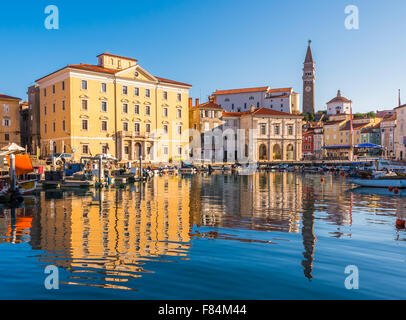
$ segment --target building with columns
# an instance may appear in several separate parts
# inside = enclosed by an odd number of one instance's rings
[[[105,53],[98,55],[98,65],[85,64],[69,65],[37,80],[40,102],[41,155],[45,157],[53,153],[72,153],[74,161],[84,156],[94,156],[98,154],[108,153],[123,161],[143,159],[148,162],[156,162],[179,161],[188,158],[189,151],[187,146],[189,141],[187,133],[189,122],[188,101],[191,85],[155,76],[139,65],[136,59]]]
[[[256,108],[251,105],[250,110],[243,112],[223,112],[222,118],[224,122],[223,129],[223,140],[229,140],[237,136],[237,144],[233,149],[233,144],[224,141],[224,159],[231,162],[241,159],[251,162],[269,162],[281,160],[288,161],[297,161],[302,159],[302,116],[286,113],[265,108]]]

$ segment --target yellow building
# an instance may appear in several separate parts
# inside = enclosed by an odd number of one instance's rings
[[[41,156],[47,156],[53,153],[72,153],[74,161],[83,156],[93,156],[104,153],[112,154],[120,160],[138,160],[140,156],[147,162],[158,162],[177,161],[188,157],[188,98],[191,85],[154,76],[139,65],[136,59],[104,53],[98,56],[98,65],[80,64],[67,66],[44,77],[37,80],[39,87],[41,118]]]
[[[218,105],[215,97],[210,97],[208,102],[199,104],[199,99],[195,99],[195,106],[192,105],[192,98],[189,98],[189,128],[195,130],[194,133],[200,137],[193,136],[193,139],[200,139],[200,144],[192,143],[190,147],[192,156],[194,161],[208,161],[215,162],[215,155],[219,153],[222,154],[222,147],[215,143],[215,135],[213,130],[217,129],[222,130],[221,126],[224,122],[222,119],[223,108]]]
[[[324,125],[324,144],[326,156],[331,158],[348,158],[350,150],[352,144],[353,146],[362,143],[361,134],[362,129],[376,125],[381,121],[381,118],[357,117],[353,117],[353,124],[352,143],[351,142],[351,114],[337,114],[335,115],[330,115],[329,120]]]
[[[0,140],[0,148],[5,146],[13,142],[20,144],[20,113],[19,109],[20,107],[19,103],[21,99],[16,97],[0,94],[0,115],[1,119]]]

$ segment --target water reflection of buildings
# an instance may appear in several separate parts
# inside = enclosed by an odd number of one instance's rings
[[[81,196],[65,196],[61,199],[45,200],[45,194],[41,195],[42,212],[34,218],[31,236],[31,244],[34,249],[44,250],[48,253],[42,256],[41,260],[70,269],[72,273],[98,273],[103,275],[102,284],[88,277],[82,276],[72,278],[87,281],[86,285],[131,289],[130,287],[117,286],[117,282],[125,282],[132,278],[140,277],[143,272],[149,272],[142,267],[146,260],[169,256],[186,257],[189,249],[189,194],[187,181],[171,177],[165,177],[161,179],[155,179],[144,187],[148,189],[140,193],[138,188],[133,187],[133,191],[127,191],[116,189],[109,191],[96,191],[92,194]]]
[[[247,228],[257,230],[268,231],[272,230],[290,232],[299,232],[300,213],[302,205],[302,179],[296,174],[276,174],[270,172],[246,176],[226,175],[197,176],[192,179],[193,197],[191,204],[192,212],[201,213],[193,215],[192,223],[199,225]]]

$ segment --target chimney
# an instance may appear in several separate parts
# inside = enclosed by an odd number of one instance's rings
[[[195,100],[195,104],[197,107],[200,103],[199,102],[199,98],[196,98]]]
[[[192,108],[193,104],[193,98],[191,97],[189,97],[189,108]]]
[[[341,90],[338,90],[337,97],[341,97]]]
[[[209,99],[212,103],[216,103],[216,97],[217,96],[213,95],[209,97]]]
[[[250,108],[250,112],[254,112],[256,109],[257,108],[253,105],[251,105]]]

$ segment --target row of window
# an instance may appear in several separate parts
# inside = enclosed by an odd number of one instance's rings
[[[81,80],[81,89],[84,90],[88,90],[88,81],[86,80]],[[106,93],[107,91],[107,83],[102,83],[100,84],[101,88],[100,87],[101,92]],[[128,86],[123,86],[122,88],[122,92],[124,95],[128,95],[129,89],[128,91]],[[140,94],[140,88],[138,87],[134,87],[134,96],[139,96]],[[145,91],[145,97],[150,97],[151,93],[150,89],[146,88]],[[166,100],[168,99],[168,92],[164,90],[163,95],[163,99]],[[63,92],[65,89],[65,81],[61,81],[61,88]],[[182,95],[179,93],[177,93],[177,101],[182,101]],[[56,92],[56,84],[52,85],[52,93],[55,94]],[[46,98],[47,95],[47,88],[43,88],[43,93]]]
[[[65,89],[65,81],[62,81],[61,84],[61,88],[63,92]],[[54,85],[56,84],[52,85],[52,93],[55,94],[56,92],[56,85]],[[44,88],[43,91],[44,96],[46,97],[47,95],[47,88]]]
[[[54,102],[52,105],[52,112],[55,113],[56,111],[56,105]],[[65,111],[65,102],[63,99],[62,104],[62,111]],[[46,116],[47,112],[47,105],[44,105],[44,113]]]
[[[201,118],[220,118],[222,114],[222,112],[221,111],[207,110],[201,110]]]
[[[329,135],[326,135],[326,140],[330,139],[329,138]],[[336,135],[335,136],[334,134],[333,139],[336,139]],[[359,134],[359,131],[357,131],[357,134]],[[357,140],[358,141],[359,141],[358,137]],[[348,140],[347,138],[346,140]]]
[[[62,120],[62,130],[65,131],[66,131],[66,124],[65,120]],[[56,130],[56,124],[54,121],[52,124],[52,131],[55,132]],[[45,122],[44,127],[44,132],[47,133],[47,125]]]
[[[84,99],[82,99],[81,104],[81,110],[84,111],[88,111],[88,100]],[[130,113],[129,112],[129,106],[127,103],[123,103],[122,108],[122,112],[126,114]],[[102,100],[101,105],[101,111],[103,112],[107,112],[107,102]],[[150,116],[151,112],[151,106],[146,104],[145,109],[145,114]],[[140,107],[137,103],[135,106],[134,104],[134,114],[140,114]],[[163,107],[163,117],[168,117],[168,112],[169,112],[167,107]],[[181,118],[182,116],[182,111],[181,109],[177,109],[177,118]],[[52,107],[54,114],[56,111],[56,105],[54,104],[53,103]],[[62,109],[64,112],[65,108],[65,101],[62,101]],[[46,116],[47,112],[47,107],[45,104],[44,109],[44,113]]]
[[[85,131],[89,130],[89,120],[87,119],[82,119],[81,124],[81,129]],[[101,131],[107,131],[108,129],[108,121],[106,120],[101,120]],[[140,133],[141,129],[141,125],[139,122],[135,122],[134,125],[134,132],[138,134]],[[122,125],[124,133],[129,131],[129,123],[125,121],[121,123],[123,124]],[[145,132],[150,134],[151,130],[151,126],[149,123],[145,123]],[[169,130],[168,131],[168,126],[169,125],[165,124],[163,126],[163,130],[164,134],[168,134]],[[182,134],[182,126],[178,124],[177,128],[177,132],[178,134]],[[62,120],[62,130],[65,131],[66,129],[66,125],[65,120]],[[54,121],[52,124],[52,129],[54,133],[56,130],[56,124]],[[44,124],[44,132],[47,133],[47,124]]]
[[[87,90],[88,88],[88,84],[87,80],[82,80],[81,82],[81,86],[82,90]],[[129,93],[129,87],[123,84],[122,89],[122,94],[124,95],[128,95]],[[105,93],[106,91],[107,93],[107,84],[105,83],[101,83],[101,92]],[[140,88],[138,87],[134,87],[134,96],[139,96],[140,94]],[[145,97],[151,97],[151,92],[149,88],[145,88]],[[168,93],[167,91],[163,91],[163,99],[166,100],[168,99]],[[177,93],[177,101],[182,101],[182,95],[179,93]]]
[[[266,124],[260,124],[260,133],[261,135],[265,135],[266,134],[266,130],[267,126]],[[274,129],[274,133],[275,135],[279,135],[280,133],[280,125],[276,124],[277,125],[273,125]],[[293,135],[293,125],[287,125],[287,134],[289,135]]]

